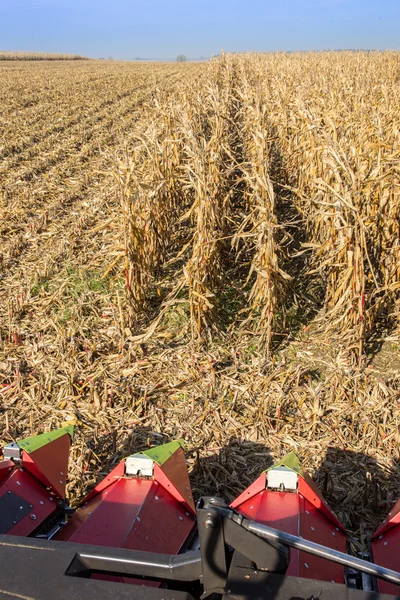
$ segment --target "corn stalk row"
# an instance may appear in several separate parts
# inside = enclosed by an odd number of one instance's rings
[[[365,53],[356,54],[297,57],[269,57],[257,60],[262,63],[264,88],[271,130],[276,137],[284,159],[284,163],[293,185],[298,209],[303,216],[314,258],[314,268],[326,281],[325,302],[329,327],[339,332],[344,342],[359,358],[362,354],[365,342],[383,313],[391,314],[399,294],[400,268],[400,232],[398,214],[400,199],[399,166],[399,133],[400,99],[398,80],[398,63],[390,53],[372,56]]]

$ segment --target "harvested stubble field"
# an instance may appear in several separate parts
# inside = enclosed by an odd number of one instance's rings
[[[17,62],[0,64],[0,331],[1,443],[76,421],[69,488],[72,502],[127,453],[177,437],[184,437],[195,494],[215,492],[230,500],[276,458],[294,448],[350,532],[353,551],[365,548],[370,533],[400,493],[400,354],[399,347],[400,283],[400,86],[400,59],[396,53],[328,53],[303,55],[224,55],[205,64],[135,64],[98,61],[37,63]]]

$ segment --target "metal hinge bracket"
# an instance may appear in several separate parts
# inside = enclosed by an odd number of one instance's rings
[[[22,453],[21,449],[18,444],[16,442],[8,444],[3,448],[3,456],[4,460],[11,460],[17,464],[21,462],[22,457]]]
[[[298,477],[297,473],[290,469],[284,466],[280,466],[275,468],[268,471],[267,476],[267,489],[270,489],[284,491],[297,491],[298,483]]]
[[[142,454],[135,454],[130,456],[125,459],[125,475],[135,477],[152,478],[154,473],[154,461],[150,458]]]

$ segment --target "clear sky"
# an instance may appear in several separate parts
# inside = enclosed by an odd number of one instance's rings
[[[210,56],[221,51],[267,51],[359,48],[382,49],[400,49],[400,0],[89,0],[0,0],[0,50],[13,50],[78,53],[93,57],[113,57],[117,59],[148,58],[173,58],[182,53],[190,57]]]

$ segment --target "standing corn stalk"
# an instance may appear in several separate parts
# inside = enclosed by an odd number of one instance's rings
[[[257,70],[253,71],[253,85],[249,84],[243,68],[237,92],[240,99],[241,111],[241,132],[243,143],[243,160],[242,169],[246,188],[247,206],[248,214],[238,233],[239,237],[245,228],[249,228],[254,240],[254,257],[250,266],[249,279],[255,274],[255,278],[249,297],[251,308],[250,320],[256,320],[256,329],[261,335],[261,340],[269,354],[273,333],[273,324],[278,306],[283,303],[285,286],[290,277],[279,267],[279,258],[282,254],[277,238],[278,224],[275,207],[276,200],[273,185],[270,178],[270,165],[268,132],[266,120],[266,106],[262,101],[258,85],[254,81]]]
[[[197,103],[198,115],[191,123],[186,116],[185,132],[187,164],[185,168],[187,186],[193,193],[192,213],[195,219],[195,229],[193,239],[192,254],[184,270],[189,293],[190,312],[193,338],[199,339],[215,325],[216,308],[214,300],[222,270],[221,256],[222,240],[224,236],[231,192],[229,188],[226,144],[229,144],[229,108],[230,94],[228,65],[226,65],[221,79],[214,81],[211,73],[211,81],[206,90],[205,97],[200,97]],[[198,129],[193,129],[193,123],[201,124]]]
[[[378,317],[380,305],[392,297],[398,281],[398,247],[399,233],[394,212],[398,205],[399,189],[394,176],[393,166],[398,156],[398,138],[392,117],[399,112],[399,90],[392,73],[388,71],[385,90],[392,90],[382,98],[382,76],[377,74],[388,62],[386,56],[368,57],[361,53],[339,61],[336,56],[310,57],[308,61],[288,58],[267,60],[265,64],[268,79],[267,98],[271,126],[277,134],[286,169],[292,179],[297,196],[297,208],[303,214],[313,252],[314,270],[326,278],[325,302],[330,328],[340,334],[344,344],[359,357]]]
[[[120,162],[117,173],[124,224],[126,284],[128,294],[131,317],[135,317],[144,309],[156,272],[165,261],[178,216],[183,207],[183,194],[179,181],[181,161],[181,144],[178,138],[174,112],[170,105],[161,110],[156,102],[156,111],[151,111],[153,116],[153,125],[142,132],[135,135],[135,145],[129,157]]]

